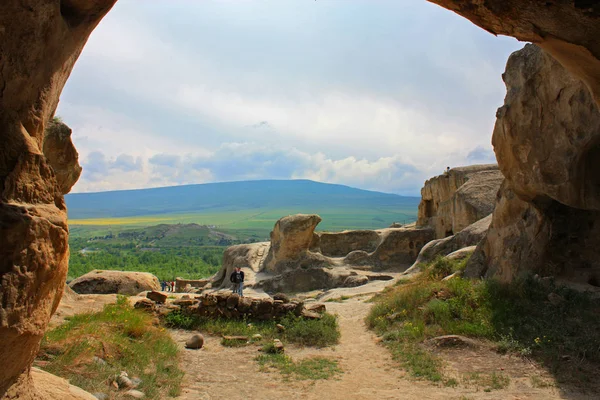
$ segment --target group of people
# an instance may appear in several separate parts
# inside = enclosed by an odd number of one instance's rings
[[[175,282],[173,281],[161,281],[161,285],[162,291],[167,291],[174,292],[175,290]]]

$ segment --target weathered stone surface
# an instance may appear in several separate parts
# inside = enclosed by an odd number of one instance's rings
[[[319,237],[319,250],[323,255],[331,257],[344,257],[351,252],[357,250],[361,250],[367,252],[374,252],[381,241],[380,235],[377,231],[369,230],[351,230],[353,231],[335,232],[328,232],[316,233]]]
[[[557,61],[532,44],[510,56],[504,77],[507,88],[506,104],[498,111],[493,140],[500,167],[507,177],[500,191],[490,227],[486,237],[478,246],[467,267],[465,275],[495,277],[507,282],[530,271],[546,276],[553,275],[573,282],[598,286],[600,274],[600,192],[598,183],[598,156],[600,152],[600,112],[585,84],[571,76]]]
[[[135,310],[136,309],[140,309],[150,311],[154,311],[155,307],[155,306],[154,302],[149,299],[145,298],[147,299],[141,299],[137,301],[134,305]]]
[[[74,291],[80,294],[109,294],[114,293],[128,295],[134,295],[144,291],[156,291],[160,290],[160,284],[156,276],[149,273],[139,272],[130,272],[99,270],[94,270],[72,281],[69,285]]]
[[[67,125],[60,121],[51,120],[46,127],[43,143],[43,152],[47,162],[52,168],[55,174],[59,189],[62,194],[67,194],[80,177],[82,169],[78,162],[78,154],[71,140],[71,135],[72,131]]]
[[[39,397],[35,399],[46,400],[52,400],[56,399],[65,400],[97,400],[96,397],[80,388],[70,384],[69,381],[34,367],[31,368],[32,386],[29,388],[37,391]]]
[[[260,271],[263,267],[264,260],[268,253],[270,245],[268,242],[259,242],[261,243],[245,244],[232,246],[227,248],[224,252],[222,266],[220,270],[212,279],[212,288],[217,287],[221,288],[230,287],[232,284],[228,278],[238,265],[245,273],[245,286],[254,282],[255,273]]]
[[[492,214],[471,225],[454,235],[442,239],[432,240],[423,247],[418,256],[416,262],[405,272],[409,274],[420,270],[420,266],[434,259],[439,256],[445,256],[460,251],[461,249],[477,245],[480,241],[484,239],[492,219]]]
[[[476,165],[472,166],[454,168],[443,174],[427,180],[421,191],[422,199],[419,206],[417,226],[429,226],[434,229],[436,239],[448,237],[462,230],[468,226],[492,213],[497,192],[504,178],[497,165]]]
[[[164,304],[166,301],[168,297],[166,294],[156,291],[155,292],[154,290],[147,293],[146,297],[151,300],[155,302]]]
[[[271,234],[271,243],[268,254],[263,265],[264,270],[275,273],[281,273],[291,269],[300,268],[307,266],[313,267],[330,265],[331,261],[326,257],[321,254],[312,252],[309,249],[313,240],[314,231],[321,218],[317,215],[298,214],[285,217],[278,220]]]
[[[496,35],[501,34],[515,37],[522,41],[535,43],[549,53],[574,75],[582,79],[594,95],[596,103],[600,105],[600,41],[596,38],[600,37],[600,7],[596,1],[556,1],[534,0],[488,0],[484,1],[466,0],[427,0],[447,8],[467,18],[477,25]]]
[[[116,0],[86,2],[71,0],[64,1],[50,0],[27,2],[16,0],[4,0],[0,9],[0,52],[1,56],[0,93],[0,230],[0,360],[9,360],[0,371],[0,398],[6,395],[13,384],[18,385],[10,389],[10,396],[21,399],[43,399],[49,397],[39,393],[30,383],[29,369],[51,315],[59,304],[68,268],[68,234],[66,206],[63,198],[76,174],[69,174],[61,166],[76,166],[76,160],[64,158],[64,163],[56,163],[60,146],[49,145],[44,149],[46,125],[52,118],[58,103],[60,93],[90,33]],[[45,149],[53,162],[46,158]]]
[[[342,285],[344,287],[355,287],[364,285],[368,283],[369,282],[369,278],[367,276],[363,275],[352,275],[347,277],[344,281]]]
[[[305,306],[306,310],[318,313],[325,313],[326,311],[326,305],[323,303],[312,303]]]

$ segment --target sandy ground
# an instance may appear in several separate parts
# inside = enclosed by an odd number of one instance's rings
[[[458,377],[470,372],[490,373],[494,371],[510,376],[510,384],[507,389],[485,392],[483,387],[476,384],[461,383],[455,388],[415,380],[407,376],[391,358],[387,349],[379,344],[376,336],[366,329],[364,319],[370,307],[365,296],[339,303],[327,303],[328,311],[338,314],[342,337],[339,345],[326,349],[316,349],[287,347],[286,353],[296,360],[316,355],[338,359],[343,373],[336,378],[314,382],[293,380],[285,381],[278,372],[261,372],[254,359],[258,353],[256,345],[239,348],[227,348],[220,345],[220,338],[206,335],[206,344],[202,350],[189,350],[184,348],[184,343],[192,333],[178,330],[172,331],[172,335],[182,349],[182,366],[186,373],[180,400],[205,399],[345,399],[558,399],[584,399],[593,397],[564,392],[554,388],[533,388],[531,376],[536,376],[550,383],[552,378],[533,364],[519,358],[499,355],[486,348],[477,351],[449,350],[440,353],[446,361],[447,372]]]

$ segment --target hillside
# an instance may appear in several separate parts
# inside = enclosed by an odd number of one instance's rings
[[[377,208],[416,209],[419,201],[418,197],[407,197],[353,188],[341,185],[321,183],[307,180],[264,180],[258,181],[227,182],[132,190],[68,194],[66,198],[70,219],[135,217],[144,215],[234,212],[253,209],[262,209],[299,208],[305,209],[350,208]]]

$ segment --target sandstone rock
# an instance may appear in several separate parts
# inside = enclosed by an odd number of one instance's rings
[[[157,303],[159,303],[164,304],[166,301],[168,297],[166,294],[156,291],[151,291],[146,294],[147,298]]]
[[[252,336],[252,340],[257,341],[262,340],[262,335],[260,334],[255,334]]]
[[[381,241],[380,235],[377,231],[367,230],[352,230],[354,231],[334,232],[324,232],[316,234],[320,237],[320,251],[323,255],[331,257],[344,257],[353,251],[358,250],[369,252],[374,252]]]
[[[138,272],[107,271],[105,270],[94,270],[72,281],[69,286],[76,292],[80,294],[107,294],[114,293],[128,295],[134,295],[145,290],[155,291],[160,290],[160,284],[157,278],[150,273]]]
[[[404,273],[411,274],[420,271],[421,266],[433,260],[439,256],[449,255],[452,253],[456,253],[454,257],[461,256],[465,256],[473,252],[472,246],[474,246],[484,239],[492,219],[492,214],[471,225],[454,235],[442,239],[432,240],[423,247],[418,256],[416,262]],[[462,251],[466,248],[472,249]]]
[[[216,275],[211,278],[211,284],[213,288],[228,288],[232,285],[229,278],[234,269],[239,266],[245,272],[245,285],[253,284],[255,274],[263,268],[264,260],[269,252],[270,243],[266,242],[260,243],[246,244],[231,246],[226,249],[223,255],[222,267]]]
[[[594,187],[597,183],[597,160],[600,153],[600,112],[585,84],[569,75],[559,63],[536,46],[528,45],[510,57],[504,77],[507,88],[506,104],[498,111],[493,141],[501,169],[507,177],[500,191],[490,227],[485,239],[478,246],[467,266],[465,274],[470,277],[479,276],[494,277],[504,281],[509,281],[522,274],[531,272],[561,277],[568,281],[596,286],[600,275],[600,195]]]
[[[36,393],[36,397],[31,397],[31,399],[50,400],[56,399],[65,400],[96,400],[96,397],[80,388],[72,385],[66,380],[34,367],[31,367],[31,379],[28,384],[28,388],[31,392]],[[12,399],[11,397],[7,397],[8,399]]]
[[[477,246],[470,246],[458,250],[451,253],[446,256],[446,259],[453,260],[461,260],[471,256],[474,251],[475,251],[476,247]]]
[[[82,169],[78,162],[78,154],[71,140],[71,135],[72,131],[67,125],[60,121],[51,120],[46,127],[43,142],[43,152],[47,161],[54,171],[59,189],[62,194],[67,194],[78,180],[81,173]]]
[[[286,329],[283,325],[279,324],[276,324],[276,327],[279,332],[284,332]]]
[[[355,287],[364,285],[368,283],[369,282],[369,278],[367,276],[363,275],[351,275],[353,276],[349,276],[344,280],[343,285],[343,287]]]
[[[275,293],[277,294],[273,295],[273,299],[276,301],[278,300],[283,302],[284,303],[289,303],[290,301],[289,297],[286,294],[282,293]]]
[[[186,341],[185,346],[186,348],[191,349],[199,349],[203,347],[204,343],[204,339],[203,335],[199,334],[194,334]]]
[[[62,89],[90,33],[116,0],[87,3],[72,1],[58,1],[25,3],[17,0],[2,1],[0,13],[2,66],[0,78],[0,133],[2,144],[0,155],[0,291],[0,360],[9,360],[0,371],[0,398],[6,395],[21,399],[43,399],[49,397],[38,393],[30,383],[29,369],[51,316],[58,306],[63,290],[68,268],[68,234],[66,205],[63,196],[76,180],[78,165],[68,139],[54,141],[52,134],[44,148],[46,126],[55,112]]]
[[[240,299],[240,296],[236,293],[234,293],[227,298],[226,304],[228,309],[233,309],[237,307]]]
[[[182,298],[173,301],[172,304],[179,306],[183,309],[184,308],[188,308],[198,303],[198,301],[193,299],[186,299]]]
[[[310,215],[298,214],[285,217],[278,220],[271,234],[271,243],[268,254],[264,261],[264,269],[269,272],[282,273],[292,268],[299,268],[304,266],[308,266],[312,267],[330,265],[331,263],[328,258],[318,253],[314,253],[309,251],[313,237],[314,231],[321,218],[317,215]]]
[[[314,312],[321,314],[326,312],[326,305],[322,303],[311,303],[307,305],[306,304],[305,308],[307,311]]]
[[[104,393],[99,393],[97,392],[92,394],[97,400],[109,400],[109,396],[108,395]]]
[[[497,165],[476,165],[474,166],[454,168],[439,176],[429,179],[421,190],[422,199],[419,205],[417,226],[431,226],[435,231],[435,238],[439,239],[450,236],[492,213],[497,192],[504,178]]]
[[[322,317],[322,315],[318,313],[313,311],[303,310],[301,316],[302,317],[308,319],[321,319]]]
[[[283,353],[284,351],[284,346],[282,342],[278,339],[274,339],[273,342],[273,351],[276,353]]]

